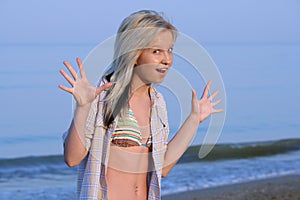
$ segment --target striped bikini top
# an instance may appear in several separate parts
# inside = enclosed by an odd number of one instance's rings
[[[134,115],[133,111],[129,108],[127,113],[125,117],[120,117],[117,124],[115,129],[111,137],[111,143],[118,146],[123,147],[140,146],[144,146],[150,148],[152,145],[152,138],[151,133],[146,142],[147,143],[142,143],[142,135],[141,128],[138,123]]]

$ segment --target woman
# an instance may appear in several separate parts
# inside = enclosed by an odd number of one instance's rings
[[[70,166],[79,165],[78,178],[78,199],[108,199],[112,200],[127,199],[133,200],[160,199],[161,178],[166,176],[186,149],[194,135],[200,123],[213,113],[222,111],[213,108],[221,101],[212,102],[218,91],[208,97],[211,80],[207,85],[201,99],[197,99],[196,92],[192,89],[192,106],[190,114],[175,136],[169,143],[167,142],[169,131],[167,115],[165,102],[162,95],[152,87],[152,83],[161,83],[171,66],[173,59],[172,50],[177,34],[177,29],[156,12],[144,10],[132,14],[124,20],[119,28],[115,43],[114,56],[114,61],[102,78],[101,84],[96,87],[91,86],[86,77],[84,68],[79,58],[77,61],[80,73],[80,78],[68,62],[64,62],[72,77],[63,70],[59,71],[72,86],[71,88],[60,85],[61,89],[72,94],[77,102],[74,118],[64,140],[64,154],[65,162]]]

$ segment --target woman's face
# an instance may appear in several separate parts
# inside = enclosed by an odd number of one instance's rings
[[[137,60],[136,65],[134,69],[133,80],[141,83],[142,84],[161,83],[171,66],[173,61],[172,49],[173,47],[173,36],[171,31],[167,30],[161,32],[155,37],[153,42],[150,47],[143,50],[141,54]]]

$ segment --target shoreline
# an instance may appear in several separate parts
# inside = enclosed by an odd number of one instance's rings
[[[263,179],[255,180],[247,182],[230,184],[230,185],[219,186],[211,188],[195,190],[183,192],[167,195],[162,196],[162,200],[182,200],[180,199],[189,200],[209,200],[213,199],[224,200],[229,200],[236,199],[234,200],[257,199],[271,199],[300,200],[300,174],[295,174],[293,175],[288,175],[282,176]]]

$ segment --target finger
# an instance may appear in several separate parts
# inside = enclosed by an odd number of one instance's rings
[[[76,60],[79,68],[80,74],[82,78],[86,78],[86,75],[85,70],[83,66],[82,61],[81,62],[80,58],[77,58]]]
[[[114,83],[111,82],[107,83],[103,85],[100,87],[96,88],[96,96],[100,94],[103,90],[105,90],[113,85],[113,84]]]
[[[193,88],[192,90],[192,103],[197,103],[197,95],[195,90]]]
[[[198,109],[198,101],[196,92],[193,88],[192,91],[192,111],[197,111]]]
[[[212,81],[210,80],[207,84],[205,88],[201,98],[209,96],[208,95],[209,91]]]
[[[224,112],[224,110],[222,109],[216,109],[215,111],[214,109],[212,113],[217,113]]]
[[[61,69],[60,72],[67,81],[73,86],[74,85],[74,81],[65,71]]]
[[[211,101],[220,93],[219,89],[218,91],[215,91],[209,98],[210,102]]]
[[[67,61],[64,61],[63,63],[67,68],[75,80],[78,78],[76,71],[75,71]]]
[[[59,85],[58,87],[63,90],[72,94],[73,91],[72,88],[69,88],[62,85]]]
[[[213,107],[219,104],[222,100],[220,99],[212,103],[211,104]]]

